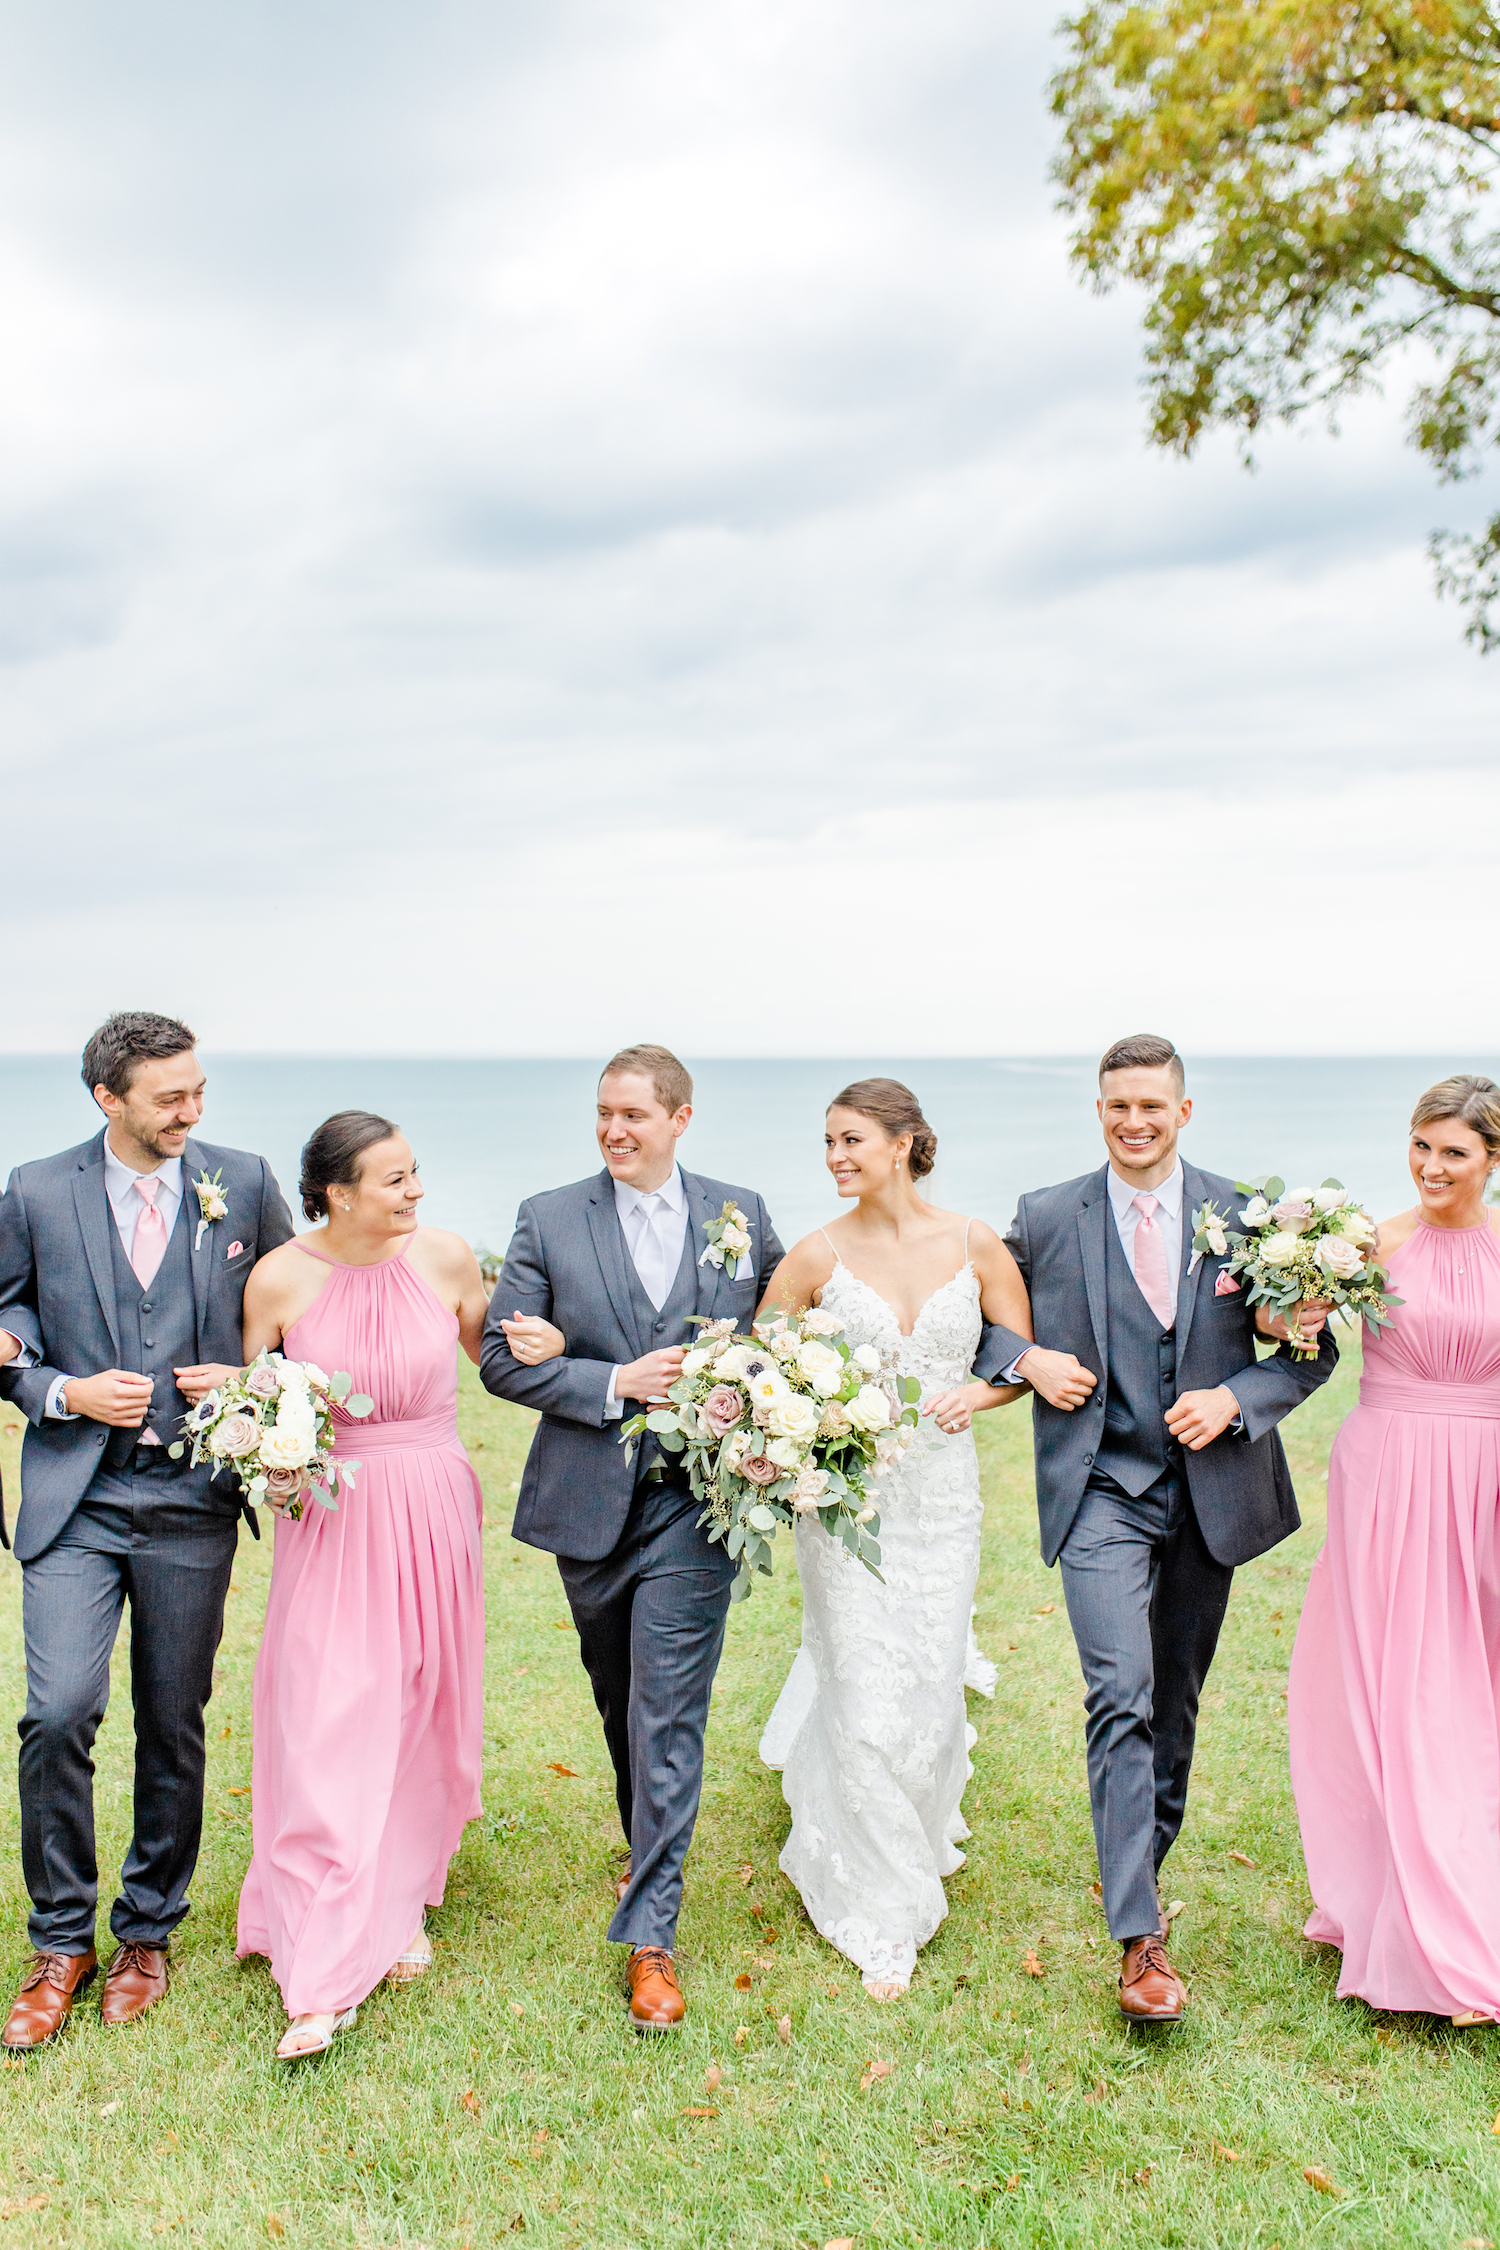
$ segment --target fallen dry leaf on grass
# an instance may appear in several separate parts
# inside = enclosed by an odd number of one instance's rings
[[[743,1885],[747,1885],[754,1880],[755,1871],[751,1863],[744,1863],[737,1871],[739,1879]]]
[[[735,1990],[744,1991],[752,1990],[753,1982],[753,1977],[747,1972],[741,1972],[734,1981]]]
[[[1089,1885],[1089,1895],[1097,1903],[1102,1904],[1103,1896],[1102,1885],[1100,1881],[1096,1880]]]
[[[1319,2193],[1337,2197],[1342,2193],[1327,2171],[1320,2166],[1310,2165],[1303,2168],[1303,2178]]]
[[[523,2004],[513,2000],[509,2004],[511,2013],[519,2019],[524,2018],[525,2010]]]
[[[246,1786],[230,1786],[227,1792],[230,1796],[240,1797],[250,1795],[250,1787]]]
[[[549,2130],[544,2127],[538,2127],[534,2135],[531,2154],[535,2157],[540,2155],[549,2137]]]
[[[1186,1903],[1180,1899],[1171,1901],[1166,1910],[1166,1918],[1169,1925],[1186,1910]]]
[[[1041,1978],[1045,1972],[1034,1948],[1028,1948],[1023,1958],[1022,1967],[1026,1974],[1036,1978]]]
[[[1039,1617],[1052,1614],[1057,1606],[1054,1602],[1049,1602],[1035,1610],[1033,1614]]]
[[[777,2021],[776,2027],[778,2037],[783,2044],[790,2044],[792,2030],[790,2015],[784,2014]]]
[[[1243,2152],[1239,2152],[1221,2144],[1214,2142],[1212,2146],[1214,2156],[1221,2161],[1238,2162],[1242,2160]]]
[[[719,2112],[716,2107],[708,2106],[690,2106],[683,2109],[682,2114],[689,2118],[701,2119],[718,2117]]]
[[[824,2245],[824,2250],[854,2250],[853,2238],[846,2237],[832,2238]]]
[[[1085,2098],[1086,2104],[1093,2105],[1107,2098],[1108,2089],[1101,2079]]]
[[[1133,2176],[1136,2183],[1143,2187],[1149,2185],[1154,2167],[1149,2163],[1137,2169]]]
[[[471,2087],[460,2099],[460,2105],[472,2114],[477,2115],[480,2110],[480,2102],[476,2093]]]
[[[710,2093],[716,2091],[722,2082],[723,2073],[719,2065],[711,2063],[705,2073],[705,2090]]]
[[[890,2061],[876,2060],[870,2063],[860,2082],[860,2091],[867,2091],[875,2083],[888,2077],[893,2073],[894,2066]]]
[[[736,2026],[733,2036],[735,2045],[741,2047],[749,2040],[750,2030],[747,2025]]]
[[[16,2215],[45,2208],[51,2200],[45,2192],[23,2200],[8,2200],[0,2204],[0,2219],[7,2220]]]
[[[1008,2176],[1004,2184],[1007,2190],[1013,2192],[1019,2188],[1020,2182],[1020,2176],[1017,2172]]]
[[[1247,1868],[1255,1869],[1256,1862],[1248,1855],[1238,1850],[1231,1850],[1228,1855],[1230,1860]]]
[[[524,2214],[518,2212],[512,2220],[508,2222],[506,2231],[525,2231],[526,2225]]]
[[[285,2220],[278,2214],[273,2212],[266,2215],[265,2225],[267,2234],[274,2239],[283,2239],[286,2232]]]
[[[549,1763],[548,1769],[561,1776],[571,1778],[579,1777],[576,1771],[558,1762],[554,1761]]]
[[[1462,2238],[1459,2245],[1459,2250],[1495,2250],[1492,2238],[1472,2237]]]
[[[106,2117],[115,2113],[120,2108],[120,2101],[116,2099],[100,2107],[98,2113],[100,2117]]]

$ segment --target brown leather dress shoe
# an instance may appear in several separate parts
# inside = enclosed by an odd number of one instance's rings
[[[617,1904],[623,1902],[631,1880],[632,1866],[631,1859],[628,1854],[611,1881],[611,1890]]]
[[[85,1954],[74,1956],[38,1952],[13,2004],[0,2043],[6,2050],[23,2051],[42,2045],[57,2035],[71,2012],[78,1993],[91,1982],[97,1970],[97,1956],[92,1946]]]
[[[685,2017],[685,2004],[676,1976],[671,1953],[660,1947],[644,1947],[633,1950],[627,1962],[626,1975],[630,1995],[629,2016],[633,2029],[642,2032],[665,2032],[676,2028]]]
[[[1153,1934],[1127,1942],[1123,1948],[1118,2003],[1121,2014],[1135,2022],[1174,2024],[1180,2022],[1186,2003],[1186,1992],[1158,1936]]]
[[[132,2022],[166,1994],[168,1951],[129,1940],[121,1944],[108,1969],[101,2006],[101,2018],[106,2025],[119,2026]]]

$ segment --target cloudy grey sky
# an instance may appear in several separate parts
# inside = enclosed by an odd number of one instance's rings
[[[165,0],[5,3],[0,103],[0,726],[8,1049],[71,1049],[110,1005],[182,1011],[217,1051],[584,1054],[645,1034],[702,1054],[1087,1052],[1130,1021],[1162,1025],[1196,1051],[1439,1051],[1490,1037],[1500,800],[1495,754],[1500,658],[1481,664],[1431,594],[1422,541],[1455,508],[1400,445],[1400,386],[1347,416],[1343,436],[1275,439],[1252,479],[1217,445],[1189,466],[1145,454],[1134,307],[1078,286],[1048,184],[1048,9],[1009,0],[433,0],[269,0],[240,11]]]

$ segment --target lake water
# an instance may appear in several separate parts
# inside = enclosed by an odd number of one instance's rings
[[[917,1092],[940,1143],[932,1199],[1005,1227],[1020,1191],[1081,1173],[1102,1161],[1092,1059],[1007,1059],[894,1062],[718,1060],[696,1064],[695,1117],[681,1148],[688,1167],[761,1191],[787,1244],[838,1211],[822,1161],[823,1107],[842,1084],[879,1070],[902,1078]],[[263,1152],[292,1199],[301,1142],[336,1108],[366,1107],[397,1119],[417,1150],[427,1189],[424,1217],[502,1250],[522,1197],[599,1169],[592,1129],[594,1061],[280,1060],[203,1052],[209,1084],[203,1132],[212,1141]],[[1182,1141],[1189,1159],[1242,1178],[1277,1170],[1292,1184],[1338,1176],[1379,1216],[1407,1207],[1413,1198],[1405,1163],[1407,1121],[1416,1096],[1433,1081],[1461,1068],[1500,1078],[1500,1056],[1451,1055],[1428,1058],[1210,1058],[1189,1065],[1195,1113]],[[0,1056],[0,1168],[83,1141],[100,1122],[69,1058]]]

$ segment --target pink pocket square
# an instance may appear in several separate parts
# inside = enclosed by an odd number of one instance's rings
[[[1215,1296],[1223,1296],[1241,1293],[1241,1286],[1226,1269],[1221,1269],[1215,1287]]]
[[[226,1259],[232,1259],[241,1253],[244,1247],[242,1243],[236,1240],[229,1245],[226,1254]]]

